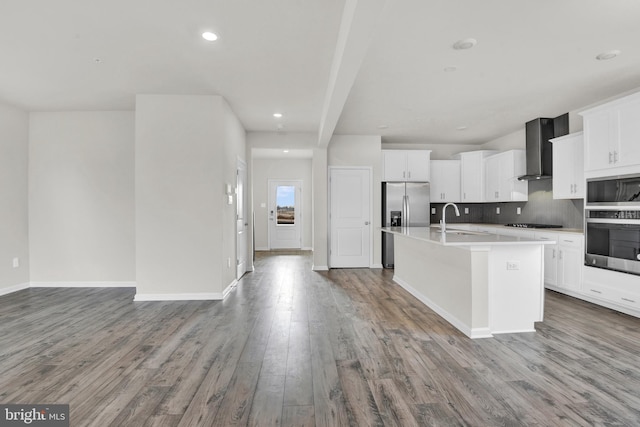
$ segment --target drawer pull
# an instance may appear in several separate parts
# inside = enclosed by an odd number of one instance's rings
[[[602,292],[597,290],[591,289],[589,290],[595,293],[602,294]]]
[[[622,300],[627,302],[634,303],[635,303],[635,300],[633,300],[623,297],[621,297]]]

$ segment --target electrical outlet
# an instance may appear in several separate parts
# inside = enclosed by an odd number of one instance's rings
[[[436,214],[436,208],[431,208],[431,214],[434,215]]]
[[[467,214],[469,214],[469,208],[467,207],[464,208],[464,213]]]
[[[19,259],[18,257],[14,257],[12,262],[13,268],[18,268],[20,265]]]
[[[509,270],[519,270],[520,268],[520,261],[507,261],[506,265],[506,269]]]
[[[500,207],[496,207],[496,214],[500,214]]]
[[[517,215],[521,215],[521,207],[517,207],[516,210]]]

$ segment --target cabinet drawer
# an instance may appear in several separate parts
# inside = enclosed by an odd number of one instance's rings
[[[589,283],[589,284],[585,283],[584,285],[583,292],[587,295],[591,297],[597,298],[609,301],[615,301],[615,291],[607,287],[596,284]]]
[[[565,236],[559,233],[558,238],[558,244],[566,247],[570,247],[578,249],[582,249],[583,241],[583,240],[582,236]]]
[[[640,295],[620,291],[615,293],[616,298],[618,303],[636,309],[640,308]]]

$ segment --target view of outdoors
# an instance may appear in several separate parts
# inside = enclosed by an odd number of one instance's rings
[[[295,186],[278,186],[276,190],[277,220],[277,225],[291,225],[295,224]]]

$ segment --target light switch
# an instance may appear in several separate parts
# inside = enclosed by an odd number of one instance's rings
[[[517,215],[521,215],[521,207],[517,207],[516,211]]]
[[[431,214],[434,215],[436,214],[436,208],[431,208]]]
[[[464,213],[467,214],[469,214],[469,208],[467,207],[464,208]]]
[[[496,207],[496,214],[500,214],[500,207]]]

